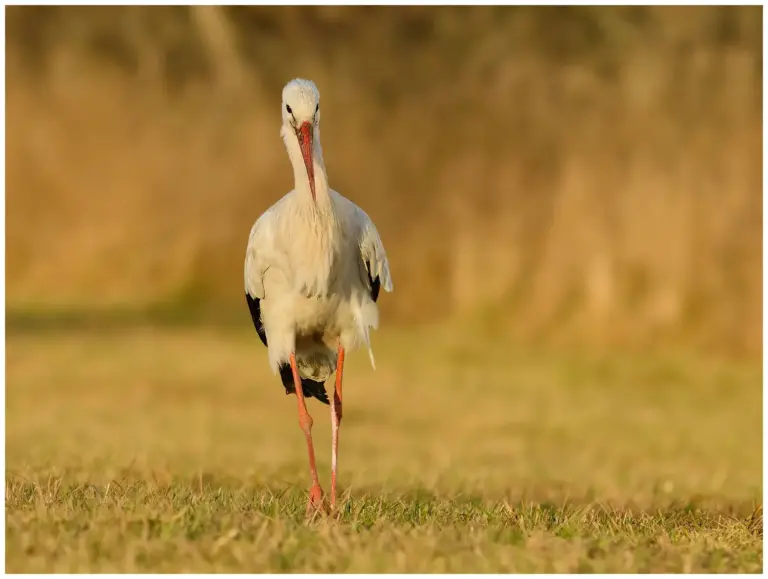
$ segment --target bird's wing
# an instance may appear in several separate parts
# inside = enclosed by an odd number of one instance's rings
[[[362,209],[350,202],[353,209],[352,214],[358,233],[358,243],[362,260],[365,266],[372,299],[376,301],[381,288],[388,292],[393,291],[393,285],[386,253],[378,232],[372,221]]]
[[[376,303],[381,288],[389,292],[393,291],[393,285],[386,253],[377,229],[366,213],[351,201],[346,200],[348,209],[347,218],[347,224],[354,232],[359,251],[359,271],[362,281],[368,285],[371,300]],[[375,362],[369,339],[369,328],[378,328],[378,312],[375,306],[370,303],[358,303],[355,309],[360,331],[368,348],[371,365],[375,370]]]
[[[280,224],[281,216],[285,209],[285,204],[293,192],[287,194],[266,210],[256,221],[252,227],[249,236],[244,265],[244,281],[246,293],[255,298],[261,299],[265,298],[264,275],[269,268],[278,264],[282,258],[281,244],[285,242],[284,236],[280,236]]]
[[[274,219],[274,211],[270,209],[259,217],[252,227],[249,237],[244,264],[244,282],[246,299],[254,326],[263,344],[267,346],[267,336],[261,318],[261,307],[260,300],[265,297],[263,278],[264,273],[268,267],[265,257],[271,252],[273,241],[272,223]]]
[[[261,215],[251,228],[246,253],[244,267],[244,277],[245,293],[254,298],[263,299],[265,295],[263,281],[263,275],[268,265],[265,261],[265,257],[270,253],[273,242],[272,224],[274,213],[272,208]]]

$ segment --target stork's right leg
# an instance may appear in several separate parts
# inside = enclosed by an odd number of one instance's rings
[[[300,378],[294,353],[290,354],[290,361],[298,404],[299,422],[301,428],[305,436],[307,444],[312,482],[307,510],[308,514],[316,509],[318,510],[322,508],[323,498],[323,492],[319,482],[316,467],[315,456],[312,439],[311,432],[313,421],[307,410]]]

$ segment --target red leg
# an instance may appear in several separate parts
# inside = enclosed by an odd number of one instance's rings
[[[291,354],[290,359],[290,363],[293,375],[298,404],[299,422],[301,428],[305,436],[307,444],[312,484],[307,511],[308,515],[314,509],[318,509],[322,508],[323,492],[318,480],[314,451],[311,432],[313,421],[307,410],[303,393],[301,382],[296,363],[295,355]]]
[[[331,485],[331,509],[335,509],[336,499],[336,485],[338,445],[338,437],[339,427],[342,417],[342,382],[343,378],[344,348],[339,345],[336,373],[335,389],[331,403],[332,419],[332,462]]]

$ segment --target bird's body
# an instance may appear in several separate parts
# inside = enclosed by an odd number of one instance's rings
[[[291,191],[263,214],[251,229],[245,265],[246,290],[249,296],[260,300],[261,319],[267,338],[270,366],[275,372],[288,363],[289,354],[294,350],[301,377],[323,382],[335,371],[338,344],[350,351],[362,346],[370,347],[368,330],[378,326],[378,309],[376,305],[380,283],[389,291],[391,283],[387,261],[378,234],[368,216],[356,205],[330,188],[322,204],[309,204],[299,191]]]
[[[319,139],[319,94],[313,83],[297,79],[287,84],[283,92],[283,125],[281,133],[294,169],[295,188],[279,200],[256,221],[250,232],[244,267],[245,294],[254,325],[262,341],[268,348],[270,367],[280,375],[287,394],[297,393],[301,425],[307,437],[314,483],[311,505],[318,489],[310,431],[312,422],[304,405],[304,397],[314,397],[331,406],[334,420],[332,503],[335,499],[336,452],[338,427],[341,417],[341,382],[344,352],[367,346],[373,364],[368,329],[378,327],[378,309],[376,303],[380,288],[392,291],[392,283],[385,251],[375,226],[362,209],[329,187]],[[336,371],[336,389],[330,402],[323,383]]]

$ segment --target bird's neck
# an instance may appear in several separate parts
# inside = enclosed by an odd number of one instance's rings
[[[320,208],[330,207],[330,197],[328,179],[323,159],[319,130],[315,129],[313,141],[313,157],[315,188],[315,199],[313,200],[307,172],[298,142],[293,134],[283,129],[283,138],[290,158],[294,173],[295,189],[301,198],[308,202],[313,201]]]

